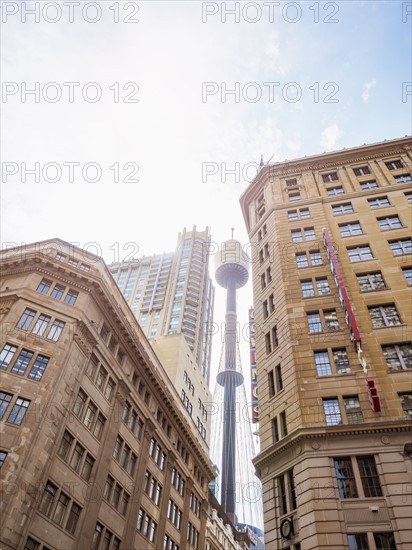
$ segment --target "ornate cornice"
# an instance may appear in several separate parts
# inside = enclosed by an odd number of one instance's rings
[[[366,435],[410,432],[412,429],[410,422],[406,419],[391,421],[366,423],[353,425],[322,427],[317,428],[311,427],[298,428],[276,444],[271,446],[263,451],[253,459],[253,463],[256,468],[257,474],[260,478],[262,468],[268,465],[277,457],[304,442],[313,439],[326,439],[344,437],[348,436],[355,437],[363,437]]]
[[[5,315],[9,312],[13,305],[18,299],[18,297],[15,293],[10,295],[0,297],[0,315]]]
[[[86,354],[86,355],[90,355],[92,351],[95,347],[97,343],[97,338],[89,328],[83,321],[79,321],[75,326],[75,330],[73,338],[79,346]]]

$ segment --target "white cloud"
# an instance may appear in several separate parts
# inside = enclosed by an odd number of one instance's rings
[[[371,89],[375,88],[377,82],[376,79],[371,80],[371,81],[364,83],[363,87],[363,91],[361,96],[364,103],[367,103],[369,99]]]
[[[324,129],[321,135],[320,146],[327,150],[331,150],[335,145],[341,133],[340,129],[336,123],[335,123],[330,126]]]

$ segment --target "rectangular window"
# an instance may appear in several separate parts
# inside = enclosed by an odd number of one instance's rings
[[[277,419],[276,417],[272,419],[272,432],[273,442],[276,443],[280,440],[278,425]]]
[[[317,333],[322,332],[322,327],[321,320],[320,316],[318,312],[313,312],[315,313],[307,313],[307,319],[308,329],[309,333]]]
[[[377,197],[369,199],[368,200],[369,205],[371,209],[381,208],[385,207],[390,206],[390,202],[387,196],[380,196],[382,197]]]
[[[378,222],[381,230],[384,231],[400,228],[404,227],[403,226],[398,216],[394,215],[395,216],[389,216],[377,219]]]
[[[266,299],[262,304],[262,309],[263,317],[264,319],[268,318],[269,314],[268,307],[268,302]]]
[[[359,274],[356,275],[358,283],[360,287],[361,292],[365,292],[369,291],[378,290],[386,288],[386,285],[381,272],[373,272],[369,273]]]
[[[306,253],[297,253],[296,255],[296,259],[297,267],[300,268],[308,267],[309,265]]]
[[[372,322],[374,328],[378,328],[386,326],[392,326],[401,324],[401,320],[394,304],[387,304],[389,305],[376,306],[372,306],[368,307],[368,309]]]
[[[337,172],[330,172],[332,173],[322,174],[322,176],[323,182],[328,183],[336,181],[340,180],[339,179]]]
[[[375,532],[373,534],[375,545],[378,550],[397,550],[397,549],[393,532],[387,533]]]
[[[342,424],[342,419],[339,404],[338,398],[329,398],[327,399],[323,399],[323,406],[325,414],[326,422],[327,425],[338,425]]]
[[[412,252],[412,239],[401,239],[399,240],[393,241],[389,241],[390,246],[392,251],[395,256],[400,255],[407,254],[411,254]]]
[[[108,375],[107,371],[102,367],[101,367],[99,371],[98,375],[96,379],[96,385],[98,389],[102,390],[103,387],[105,382]]]
[[[336,310],[324,310],[324,318],[325,322],[326,330],[339,330],[340,328]]]
[[[332,205],[332,211],[334,215],[340,215],[352,213],[354,212],[354,210],[351,202],[346,202],[348,203],[343,203]]]
[[[358,396],[348,396],[343,398],[343,400],[346,414],[348,423],[352,424],[364,422],[364,419],[359,400]]]
[[[315,293],[313,284],[312,280],[310,280],[300,281],[302,294],[304,298],[310,297],[314,297]]]
[[[74,437],[66,430],[64,434],[57,454],[65,461],[67,461],[72,445],[74,441]]]
[[[44,314],[40,314],[32,330],[32,334],[35,334],[39,336],[43,336],[51,320],[51,317]]]
[[[79,417],[81,416],[87,399],[87,396],[85,392],[81,389],[79,389],[79,391],[75,401],[73,405],[73,409],[72,409],[74,414]]]
[[[42,279],[36,290],[38,292],[46,295],[48,292],[51,286],[52,282],[46,279]]]
[[[103,498],[107,500],[110,500],[115,481],[114,482],[114,478],[109,475],[106,481],[106,482],[103,493]]]
[[[402,174],[404,175],[400,175],[394,176],[394,178],[396,183],[402,183],[411,182],[412,180],[412,178],[411,174]]]
[[[65,289],[65,287],[58,284],[56,284],[53,289],[50,296],[55,299],[58,300],[60,300],[64,293]]]
[[[36,314],[36,311],[29,309],[31,308],[26,308],[24,311],[17,324],[17,328],[24,330],[28,330]]]
[[[408,418],[412,418],[412,393],[399,393],[398,395],[399,397],[403,412],[405,417]]]
[[[270,294],[268,298],[269,313],[271,314],[272,313],[275,311],[275,307],[274,294]]]
[[[91,429],[97,410],[97,406],[92,402],[90,401],[86,410],[86,412],[83,420],[83,424],[89,429]]]
[[[382,496],[382,492],[380,484],[379,478],[376,467],[374,456],[370,455],[371,456],[363,456],[357,457],[357,461],[358,465],[363,489],[365,497],[378,497]]]
[[[279,343],[277,330],[277,326],[273,326],[271,330],[272,338],[272,345],[274,349],[277,347],[278,347]]]
[[[266,350],[266,354],[270,354],[272,352],[271,341],[270,333],[267,333],[265,336],[265,342]]]
[[[283,381],[282,377],[281,366],[279,365],[278,364],[275,368],[275,375],[276,379],[277,389],[278,392],[282,390],[283,388]]]
[[[269,393],[269,397],[273,397],[275,394],[276,393],[275,388],[275,383],[273,370],[268,373],[268,379]]]
[[[1,352],[0,357],[0,368],[4,370],[6,370],[7,369],[17,350],[17,347],[9,344],[5,344],[5,345]]]
[[[301,196],[300,192],[290,192],[288,193],[289,197],[289,200],[292,201],[296,201],[301,200]]]
[[[358,533],[354,534],[348,534],[347,536],[348,540],[349,550],[369,550],[369,546],[368,542],[367,535],[366,533]]]
[[[74,534],[78,523],[82,508],[77,504],[73,501],[70,511],[66,526],[66,529],[69,533]]]
[[[404,193],[405,197],[409,203],[412,203],[412,192],[406,192]]]
[[[315,362],[318,376],[324,376],[331,375],[332,371],[328,353],[325,349],[321,351],[315,351],[314,354]]]
[[[52,520],[59,525],[62,526],[69,504],[70,500],[68,496],[64,492],[60,492],[54,512]]]
[[[367,260],[373,258],[373,255],[371,249],[369,245],[361,245],[363,246],[349,247],[347,249],[348,253],[350,262],[354,262]]]
[[[50,359],[46,357],[41,355],[38,355],[34,362],[34,363],[29,373],[28,378],[36,381],[40,381],[48,364],[49,360]]]
[[[342,194],[344,194],[344,190],[342,186],[338,186],[334,187],[327,189],[327,192],[328,196],[334,196]]]
[[[3,417],[8,407],[8,406],[12,399],[13,395],[0,391],[0,419]]]
[[[340,224],[339,227],[340,233],[342,237],[346,237],[358,235],[363,233],[361,226],[359,222],[352,222],[350,223],[344,224]]]
[[[85,460],[81,473],[81,477],[87,481],[89,481],[91,474],[95,461],[95,459],[88,453]]]
[[[345,348],[337,348],[332,350],[333,358],[336,370],[338,374],[347,373],[351,371],[349,360],[347,352]]]
[[[395,170],[403,168],[404,166],[401,160],[399,159],[395,159],[397,160],[385,162],[386,167],[390,170]]]
[[[310,212],[308,208],[303,208],[299,210],[301,219],[307,219],[311,217],[310,214]]]
[[[319,251],[313,251],[311,252],[310,253],[310,258],[312,266],[318,265],[322,265],[323,263],[321,255]]]
[[[123,439],[119,436],[117,436],[113,453],[113,458],[116,460],[118,460],[120,453],[121,448],[123,444]]]
[[[65,325],[65,323],[56,319],[55,320],[47,336],[47,338],[53,341],[58,341]]]
[[[20,353],[12,368],[11,372],[18,375],[23,376],[34,354],[33,352],[23,349]]]
[[[359,177],[367,175],[371,173],[369,167],[367,166],[360,166],[362,167],[353,168],[355,175]]]
[[[303,240],[303,238],[302,233],[300,229],[296,230],[291,231],[292,241],[295,242],[302,242]]]
[[[403,273],[406,280],[409,286],[412,285],[412,268],[410,267],[406,267],[408,268],[402,268]],[[1,360],[0,362],[0,367],[1,365]]]
[[[10,413],[7,419],[7,423],[8,422],[15,425],[21,425],[28,408],[30,404],[30,400],[22,399],[23,398],[18,398]]]
[[[362,190],[366,190],[373,189],[378,187],[376,180],[369,180],[371,181],[363,182],[360,185],[360,186]]]
[[[70,462],[70,466],[77,472],[79,472],[80,467],[83,456],[85,452],[85,448],[79,443],[76,443]]]
[[[104,427],[106,420],[104,416],[100,413],[99,412],[93,431],[93,435],[99,440],[101,440],[101,438]]]
[[[69,305],[74,305],[76,301],[79,293],[71,289],[70,288],[65,297],[64,302]]]
[[[104,394],[105,398],[110,402],[112,399],[114,393],[115,385],[115,381],[111,378],[109,378],[108,382],[105,389]]]
[[[334,462],[335,470],[338,486],[339,495],[341,499],[354,498],[358,498],[358,493],[355,481],[351,458],[349,457],[340,457],[338,458],[334,458]]]
[[[285,437],[288,433],[287,427],[286,412],[284,411],[282,412],[281,412],[279,416],[280,420],[281,431],[282,437]]]
[[[389,370],[394,371],[408,369],[412,369],[412,345],[408,343],[399,343],[401,344],[387,345],[382,345],[382,350],[389,369]]]
[[[327,278],[317,278],[316,281],[316,285],[318,293],[320,296],[327,295],[331,293],[328,282]]]
[[[39,507],[39,511],[48,517],[49,517],[53,506],[54,501],[57,496],[58,488],[52,482],[48,481],[44,490],[41,501]]]
[[[316,238],[315,231],[313,227],[309,227],[311,228],[306,228],[304,229],[305,239],[306,241],[315,240]]]
[[[290,221],[294,221],[298,220],[298,214],[297,210],[292,210],[294,211],[288,211],[288,220]]]

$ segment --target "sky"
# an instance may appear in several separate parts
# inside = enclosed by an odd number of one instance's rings
[[[3,247],[58,237],[102,256],[108,262],[173,250],[182,227],[209,227],[216,247],[230,237],[230,228],[235,227],[235,237],[247,248],[248,238],[238,200],[254,176],[262,154],[264,161],[280,161],[410,135],[412,95],[411,54],[412,2],[403,1],[271,2],[131,1],[25,2],[4,0],[2,4],[2,118],[1,241]],[[247,310],[253,300],[250,282],[239,294],[239,321],[242,328],[247,322]],[[224,292],[218,288],[216,294],[215,321],[221,323],[224,317]],[[243,368],[247,368],[247,342],[241,337]],[[221,350],[218,336],[214,345],[215,364]]]

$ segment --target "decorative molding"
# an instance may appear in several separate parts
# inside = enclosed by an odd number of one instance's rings
[[[4,296],[0,298],[0,315],[6,315],[10,310],[14,304],[18,299],[18,296],[15,294],[11,294],[13,295]]]
[[[97,343],[97,339],[88,326],[82,321],[81,321],[75,325],[75,332],[73,337],[76,342],[84,352],[88,355],[90,355],[92,351],[95,347]]]

